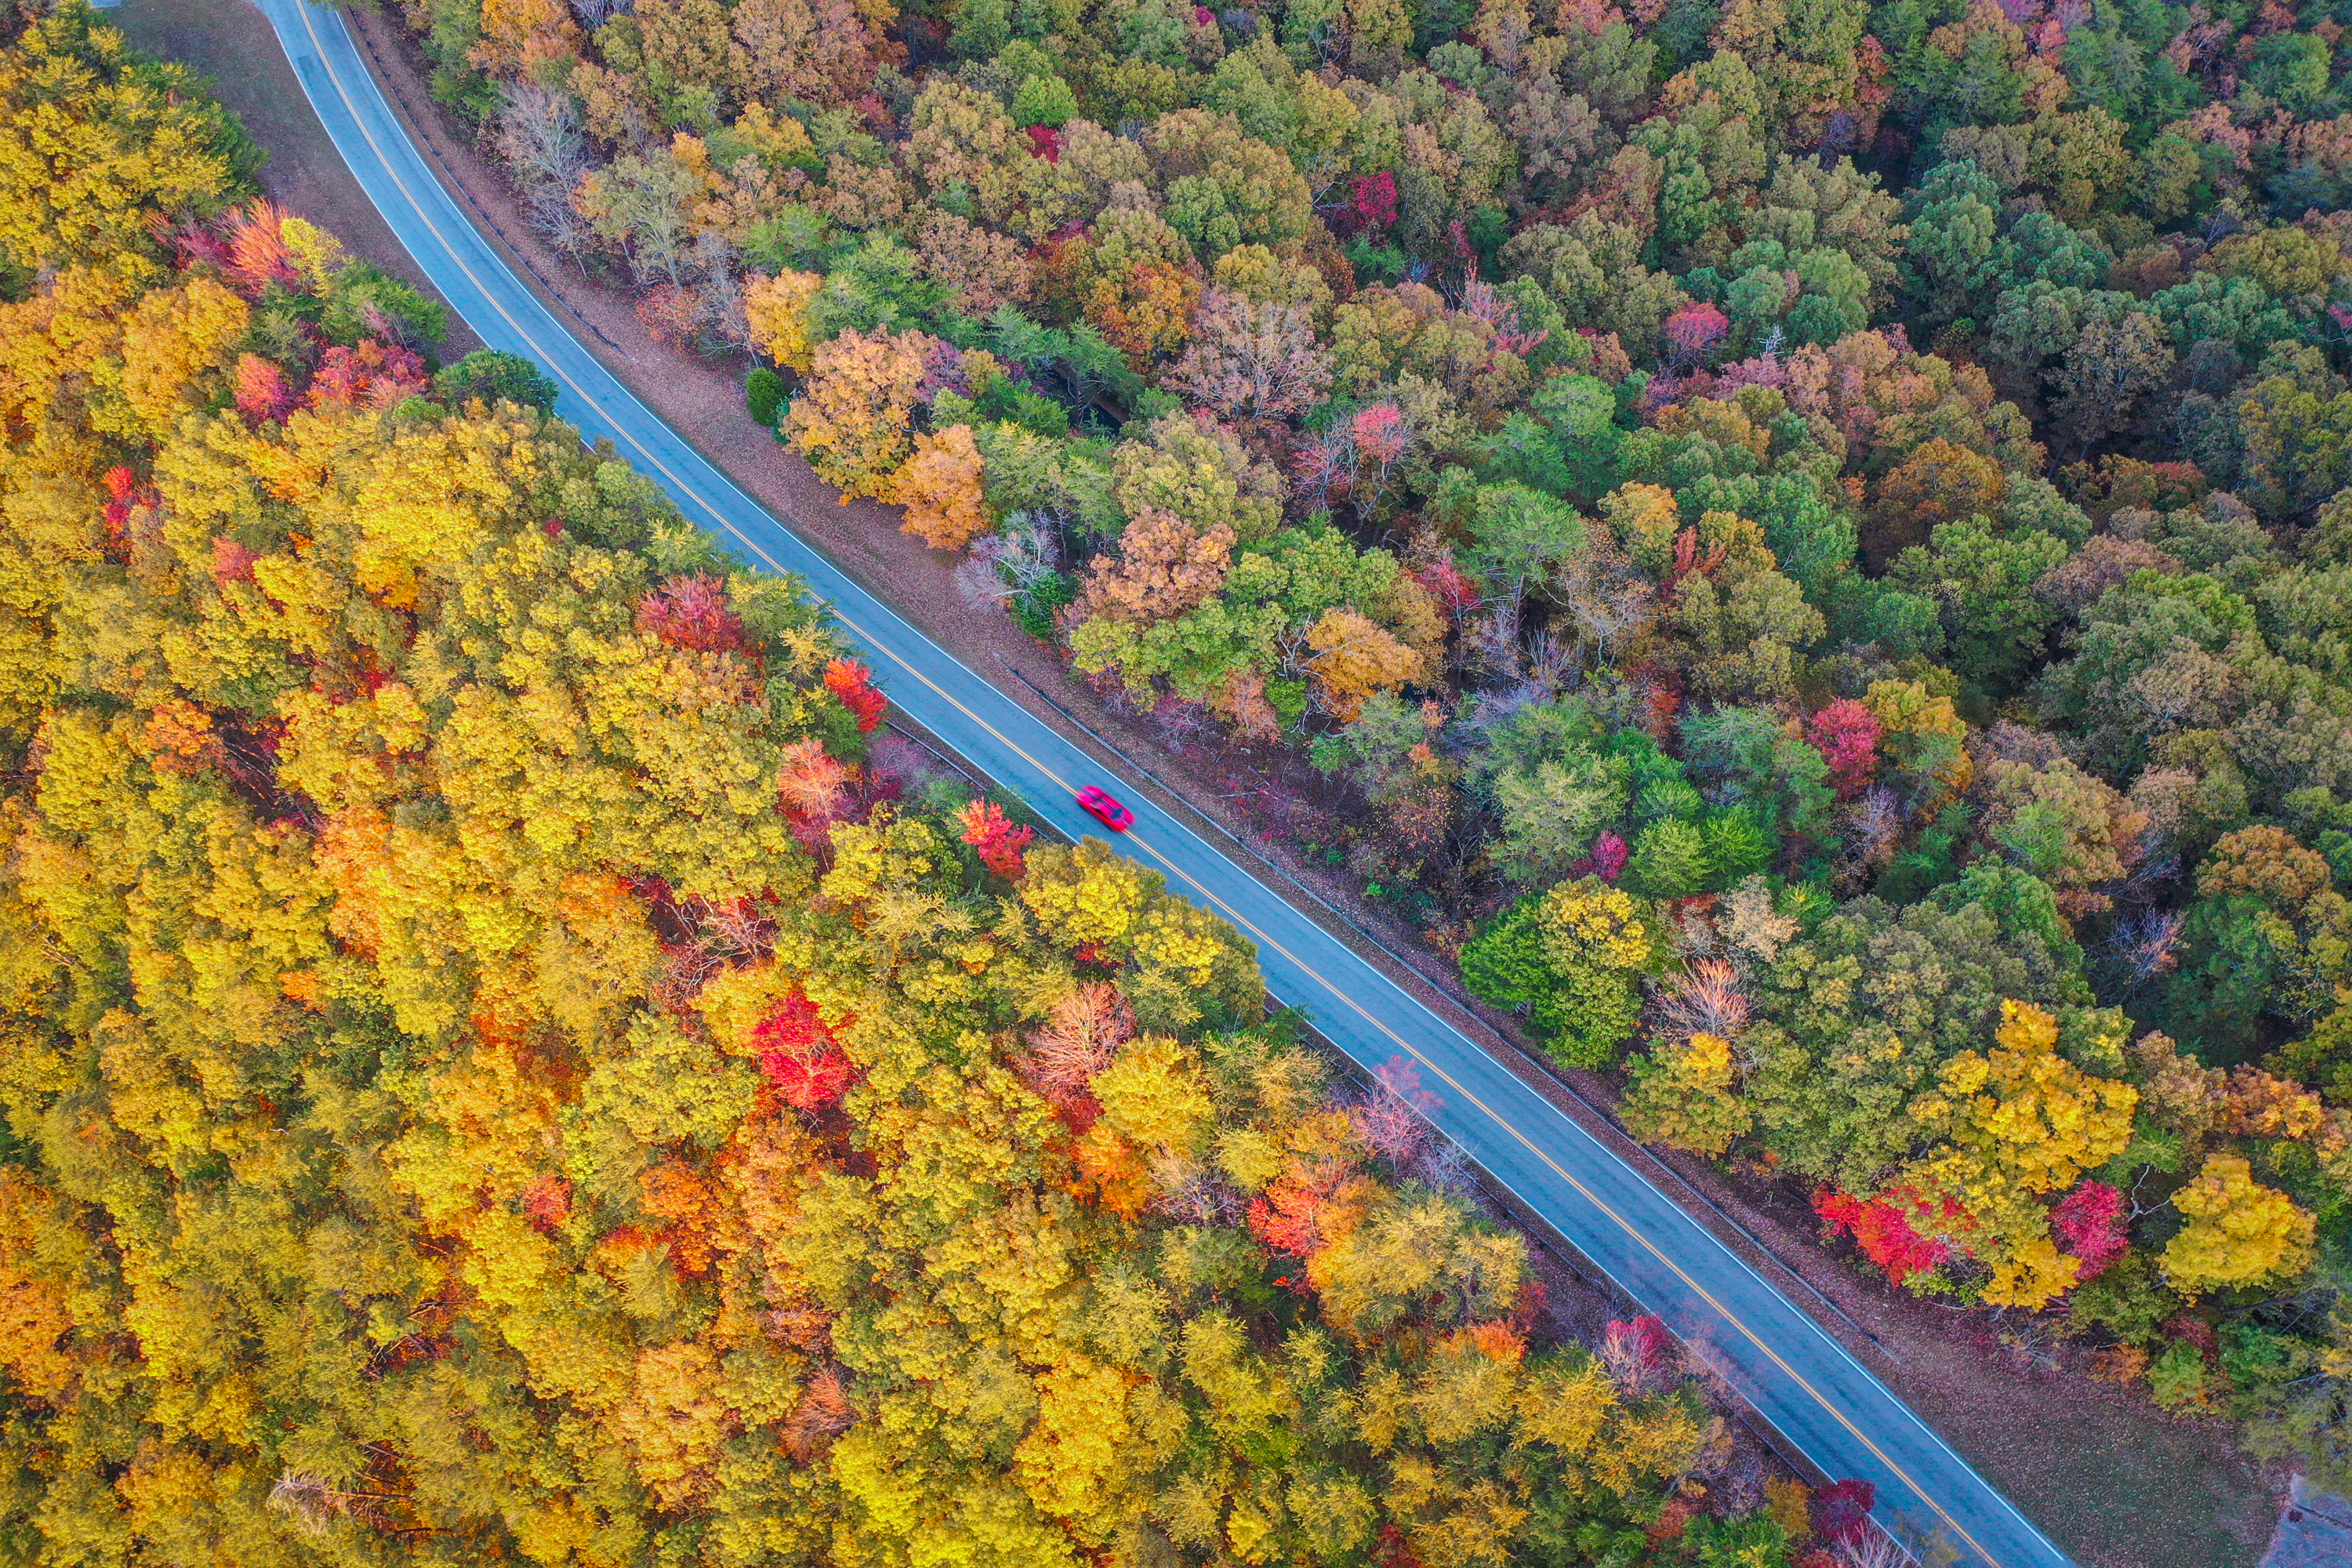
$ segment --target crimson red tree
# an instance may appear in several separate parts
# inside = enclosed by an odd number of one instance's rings
[[[871,733],[879,724],[887,704],[886,698],[870,685],[870,671],[862,662],[852,659],[836,659],[829,662],[824,678],[824,685],[856,717],[860,733]]]
[[[963,826],[962,841],[974,847],[984,865],[993,873],[1008,879],[1019,879],[1025,872],[1024,851],[1035,837],[1034,828],[1012,824],[999,804],[976,800],[966,805],[960,816]]]
[[[803,1110],[815,1110],[834,1103],[862,1077],[859,1068],[840,1049],[834,1032],[804,994],[795,989],[754,1026],[753,1042],[759,1049],[761,1070],[790,1105]]]

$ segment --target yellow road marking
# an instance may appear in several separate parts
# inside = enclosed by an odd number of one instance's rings
[[[1694,1294],[1734,1327],[1780,1371],[1833,1417],[1987,1563],[1996,1560],[1864,1432],[1727,1307],[1651,1240],[1514,1125],[1322,973],[1266,934],[1140,836],[1130,833],[1126,837],[1209,902],[1318,984],[1515,1140],[1668,1269]],[[479,279],[409,188],[371,131],[327,53],[308,5],[302,6],[305,26],[341,99],[389,178],[455,264],[519,339],[539,349],[539,342]],[[1060,775],[967,707],[960,699],[835,610],[835,615],[855,636],[940,697],[964,717],[1066,793],[1072,787]],[[675,487],[692,497],[721,528],[774,572],[788,573],[753,540],[743,533],[693,485],[679,478],[616,419],[611,421],[620,436]],[[571,378],[543,348],[541,356],[584,405],[601,410],[600,402]]]

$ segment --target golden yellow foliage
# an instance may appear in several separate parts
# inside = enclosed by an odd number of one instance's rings
[[[1194,1053],[1176,1040],[1146,1036],[1124,1046],[1109,1068],[1096,1077],[1091,1086],[1108,1121],[1132,1142],[1144,1147],[1185,1151],[1192,1148],[1214,1111],[1201,1079]]]
[[[1027,857],[1028,874],[1020,889],[1023,902],[1056,938],[1075,943],[1117,943],[1127,938],[1140,915],[1157,879],[1096,840],[1086,841],[1074,850],[1049,845],[1030,850]]]
[[[1013,1453],[1014,1472],[1042,1514],[1070,1520],[1083,1540],[1105,1542],[1137,1505],[1116,1484],[1129,1467],[1134,1442],[1127,1412],[1129,1377],[1114,1369],[1080,1361],[1048,1368],[1036,1378],[1038,1416]]]
[[[1517,1441],[1540,1441],[1573,1458],[1589,1451],[1618,1407],[1619,1394],[1604,1365],[1589,1358],[1575,1366],[1560,1361],[1548,1361],[1521,1381],[1517,1395]]]
[[[2174,1288],[2192,1294],[2205,1289],[2249,1285],[2301,1269],[2310,1261],[2315,1219],[2284,1194],[2252,1182],[2250,1163],[2240,1155],[2209,1154],[2200,1173],[2171,1201],[2189,1223],[2167,1245],[2160,1261],[2165,1275]]]
[[[1937,1089],[1914,1103],[1913,1117],[1964,1151],[1975,1167],[1966,1191],[1953,1194],[1973,1209],[1972,1195],[1986,1185],[2042,1194],[2071,1186],[2083,1172],[2105,1163],[2128,1146],[2139,1092],[2129,1084],[2092,1077],[2056,1054],[2057,1020],[2041,1007],[2008,1000],[1995,1037],[2001,1044],[1987,1055],[1965,1050],[1942,1065]]]
[[[1610,970],[1629,971],[1647,967],[1654,960],[1656,939],[1641,913],[1640,905],[1629,893],[1595,877],[1587,877],[1550,888],[1536,904],[1535,918],[1549,955],[1561,965],[1595,964]]]
[[[1353,721],[1366,699],[1420,679],[1423,672],[1421,656],[1386,629],[1356,610],[1337,606],[1326,611],[1308,630],[1307,641],[1314,655],[1305,664],[1323,708],[1343,722]]]
[[[559,0],[483,0],[480,14],[481,38],[471,52],[474,62],[493,70],[516,71],[562,60],[577,53],[585,38],[568,7]]]
[[[1622,1106],[1628,1127],[1640,1138],[1717,1157],[1753,1124],[1753,1113],[1737,1091],[1738,1076],[1729,1042],[1718,1036],[1697,1032],[1680,1044],[1662,1040],[1634,1067],[1635,1079]]]
[[[194,208],[215,208],[235,198],[235,140],[217,105],[184,64],[137,60],[122,34],[85,10],[35,15],[0,58],[0,251],[23,273],[139,254],[152,243],[151,222]]]
[[[151,294],[140,301],[125,321],[119,391],[131,418],[118,428],[121,435],[157,438],[175,429],[180,416],[200,403],[206,376],[225,373],[234,365],[236,346],[249,326],[251,310],[241,298],[213,280],[198,276],[176,289]]]
[[[1881,680],[1873,682],[1864,701],[1882,727],[1882,745],[1896,764],[1913,776],[1922,795],[1920,810],[1934,810],[1963,793],[1974,777],[1974,765],[1966,750],[1968,726],[1947,696],[1931,696],[1919,681]]]
[[[718,1393],[720,1383],[717,1360],[709,1345],[691,1340],[646,1347],[636,1363],[634,1395],[613,1415],[613,1428],[636,1451],[637,1471],[665,1508],[675,1510],[691,1506],[711,1486],[721,1446],[740,1425],[740,1418]]]
[[[1675,540],[1683,526],[1674,493],[1661,486],[1636,482],[1624,485],[1600,499],[1599,509],[1619,549],[1643,571],[1654,576],[1662,576],[1673,563]]]
[[[894,335],[883,328],[868,338],[852,330],[814,350],[810,380],[803,395],[793,401],[783,427],[793,447],[806,457],[819,476],[845,495],[882,497],[891,475],[910,451],[909,420],[929,341],[920,334]]]
[[[775,363],[806,376],[813,369],[807,310],[824,284],[821,276],[787,269],[773,276],[752,276],[744,285],[744,301],[753,348]]]
[[[1989,1305],[2037,1310],[2073,1288],[2078,1279],[2078,1260],[2062,1253],[2048,1235],[2027,1235],[2012,1241],[1994,1267],[1992,1276],[1982,1289],[1982,1300]]]
[[[79,1251],[80,1236],[68,1224],[58,1200],[21,1171],[0,1171],[0,1365],[26,1394],[43,1400],[63,1392],[75,1372],[75,1363],[60,1342],[75,1327],[66,1280],[44,1267]]]

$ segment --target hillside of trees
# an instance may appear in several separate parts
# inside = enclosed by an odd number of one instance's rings
[[[2236,0],[1240,0],[1227,8],[1129,0],[404,0],[442,99],[500,153],[550,244],[636,287],[648,327],[707,354],[751,356],[750,405],[841,492],[886,500],[1110,697],[1169,731],[1295,747],[1320,774],[1314,791],[1261,794],[1271,825],[1358,879],[1566,1064],[1623,1071],[1625,1116],[1643,1136],[1801,1186],[1825,1226],[1893,1281],[1952,1304],[2042,1313],[2169,1409],[2240,1416],[2258,1450],[2351,1481],[2352,1059],[2352,226],[2344,6]]]
[[[793,582],[737,572],[639,475],[547,415],[552,391],[530,364],[487,352],[436,367],[439,310],[250,190],[256,151],[184,71],[144,61],[77,2],[21,25],[0,55],[0,1561],[49,1568],[445,1564],[1821,1564],[1866,1544],[1866,1488],[1807,1489],[1770,1468],[1654,1318],[1568,1331],[1520,1237],[1487,1218],[1460,1161],[1394,1092],[1348,1079],[1266,1007],[1248,945],[1101,845],[1052,846],[885,733],[885,702]]]

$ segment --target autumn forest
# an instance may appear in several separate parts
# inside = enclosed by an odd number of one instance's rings
[[[2260,0],[394,0],[442,111],[496,159],[538,241],[674,349],[741,374],[747,414],[841,496],[885,503],[1097,700],[1141,727],[1291,759],[1261,825],[1339,873],[1538,1052],[1604,1086],[1633,1134],[1801,1198],[1816,1241],[1873,1288],[2048,1336],[2161,1420],[2227,1421],[2250,1461],[2352,1486],[2352,116],[2347,5]],[[744,570],[609,448],[584,447],[529,361],[446,352],[445,309],[258,190],[266,153],[187,67],[142,56],[80,0],[16,0],[0,20],[0,1561],[37,1565],[413,1563],[1811,1568],[1894,1563],[1858,1483],[1808,1486],[1755,1442],[1718,1379],[1638,1311],[1591,1321],[1412,1105],[1268,1005],[1250,944],[1100,842],[1060,843],[897,733],[883,693],[796,582]]]

